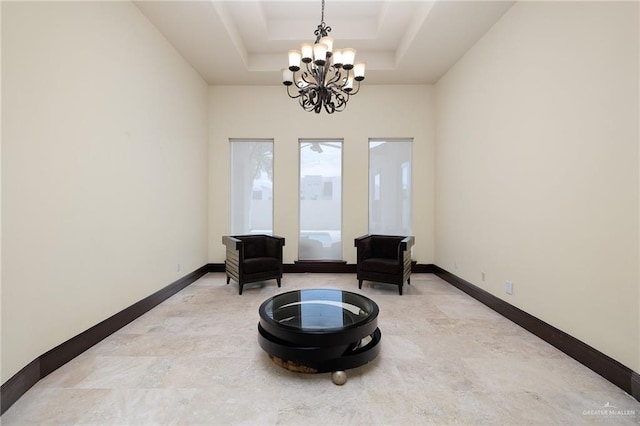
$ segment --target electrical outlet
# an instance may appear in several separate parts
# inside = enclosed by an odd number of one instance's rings
[[[484,283],[486,279],[486,274],[485,272],[481,272],[481,278]]]
[[[514,294],[513,293],[513,283],[510,281],[506,281],[505,284],[505,292],[510,295]]]
[[[179,262],[176,267],[176,272],[180,272],[181,270],[181,265]]]

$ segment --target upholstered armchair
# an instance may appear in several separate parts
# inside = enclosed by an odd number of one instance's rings
[[[222,242],[226,247],[226,254],[225,269],[228,285],[232,277],[239,285],[239,294],[242,294],[244,284],[253,282],[276,279],[278,287],[280,287],[283,270],[282,261],[282,248],[285,244],[285,238],[276,236],[262,235],[242,235],[240,236],[222,236]]]
[[[360,290],[364,280],[398,285],[399,295],[403,294],[403,285],[405,281],[410,285],[411,261],[411,248],[414,244],[414,236],[393,236],[369,234],[355,239],[354,244],[357,249],[357,277]]]

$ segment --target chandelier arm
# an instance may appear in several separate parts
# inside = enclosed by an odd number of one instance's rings
[[[315,65],[311,62],[306,62],[305,65],[306,69],[309,74],[314,74],[315,70]]]
[[[306,84],[306,86],[302,87],[301,90],[305,90],[314,89],[319,87],[319,85],[317,84],[315,79],[311,80],[307,80],[306,76],[301,76],[301,80],[305,82]]]
[[[347,103],[347,99],[342,98],[336,107],[335,111],[337,112],[341,112],[345,110],[346,108]]]
[[[324,107],[325,107],[326,112],[330,114],[334,113],[336,111],[336,107],[335,107],[334,103],[330,102],[331,103],[325,103]]]
[[[350,93],[345,92],[340,89],[333,89],[332,87],[331,91],[337,102],[336,110],[339,112],[345,109],[345,108],[350,96]]]
[[[348,94],[350,95],[355,95],[359,92],[360,88],[360,82],[355,80],[354,81],[356,84],[357,82],[357,87]]]
[[[288,94],[290,98],[294,99],[298,98],[302,96],[302,93],[299,91],[297,95],[293,96],[290,92],[290,88],[294,85],[289,85],[291,86],[287,86],[287,94]]]
[[[307,94],[306,93],[302,95],[301,94],[299,101],[300,106],[306,111],[309,112],[308,105],[307,107],[308,103],[309,103]]]
[[[305,82],[308,86],[315,87],[320,87],[320,81],[317,68],[310,67],[310,65],[306,64],[307,71],[301,73],[300,76],[301,80]]]
[[[321,104],[319,94],[317,89],[313,89],[305,92],[301,98],[300,103],[304,110],[308,112],[316,111],[319,105]]]
[[[322,106],[324,102],[323,95],[321,89],[317,89],[310,93],[310,107],[309,111],[313,111],[318,114],[321,110]]]
[[[314,69],[314,73],[313,75],[319,87],[325,85],[325,78],[327,73],[328,67],[321,65],[322,66],[318,66]]]
[[[334,67],[330,67],[333,68],[333,73],[334,73],[330,80],[326,83],[327,86],[331,85],[335,85],[337,86],[342,77],[340,71]]]
[[[344,90],[341,86],[338,85],[334,85],[328,88],[334,96],[339,97],[346,99],[347,102],[348,100],[350,95],[354,93],[350,93],[345,91]]]
[[[305,111],[309,112],[306,105],[307,105],[307,101],[305,96],[301,96],[300,99],[300,105]]]
[[[299,74],[300,80],[301,80],[307,85],[303,87],[298,86],[301,91],[303,90],[307,90],[309,88],[318,87],[318,85],[315,77],[312,73],[310,76],[308,72],[303,72]],[[295,75],[294,73],[294,80],[297,80]]]

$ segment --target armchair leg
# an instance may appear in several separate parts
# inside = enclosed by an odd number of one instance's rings
[[[277,278],[277,285],[280,289],[281,285],[281,278]]]
[[[410,281],[410,276],[407,280],[407,284],[410,285],[411,284]]]
[[[227,286],[230,282],[230,276],[227,275],[226,280],[226,281]]]
[[[243,285],[241,284],[239,284],[239,295],[242,295],[243,289]]]
[[[358,280],[359,284],[358,288],[360,289],[362,288],[362,284],[363,280],[361,279]]]
[[[403,286],[401,283],[399,286],[399,295],[402,295],[403,293]]]

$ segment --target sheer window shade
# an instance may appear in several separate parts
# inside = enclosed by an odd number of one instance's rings
[[[370,139],[369,144],[369,233],[375,234],[398,235],[411,235],[411,161],[412,139]]]
[[[231,162],[230,195],[231,213],[231,235],[258,234],[273,234],[273,140],[250,140],[230,139]]]
[[[342,140],[300,140],[300,230],[298,259],[303,260],[342,260],[342,241],[341,236],[342,214]]]

